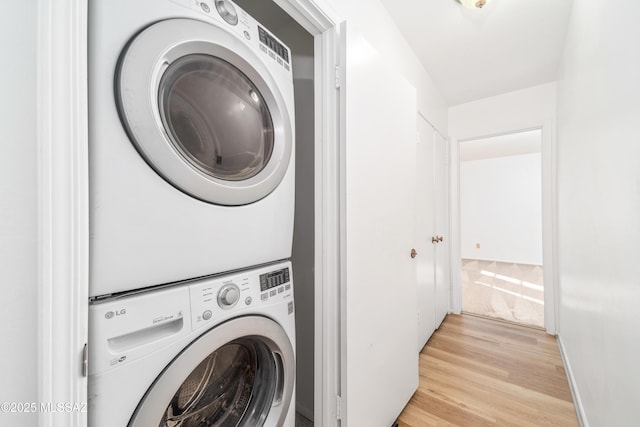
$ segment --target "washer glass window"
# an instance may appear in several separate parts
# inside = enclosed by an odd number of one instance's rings
[[[184,427],[217,426],[262,426],[273,403],[278,377],[275,361],[269,348],[262,342],[246,338],[241,338],[224,345],[205,358],[188,376],[175,393],[164,413],[159,427],[179,426]]]
[[[229,62],[213,56],[201,54],[191,54],[178,59],[167,68],[160,82],[159,93],[159,108],[162,121],[170,140],[184,158],[202,172],[221,180],[234,181],[246,180],[258,174],[268,163],[274,148],[274,131],[272,119],[263,96],[245,74]]]

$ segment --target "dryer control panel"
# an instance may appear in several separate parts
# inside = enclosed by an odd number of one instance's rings
[[[210,19],[223,23],[226,28],[239,35],[242,39],[256,50],[260,50],[264,55],[265,63],[273,65],[275,69],[279,69],[291,76],[291,50],[272,33],[258,22],[248,13],[230,0],[169,0],[175,3],[187,7]]]

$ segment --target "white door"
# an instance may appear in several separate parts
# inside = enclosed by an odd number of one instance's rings
[[[435,217],[434,202],[434,146],[433,129],[424,118],[418,115],[417,122],[416,183],[416,206],[415,210],[416,224],[416,249],[418,254],[415,260],[417,284],[417,320],[418,352],[420,352],[434,331],[436,314],[435,305],[435,249],[431,239],[434,234]]]
[[[416,350],[416,290],[415,265],[410,253],[415,244],[414,233],[416,129],[416,90],[394,68],[394,64],[384,58],[362,37],[343,24],[341,29],[343,65],[346,77],[341,93],[341,117],[344,177],[343,188],[344,240],[342,290],[341,334],[342,370],[341,394],[345,400],[346,412],[343,417],[349,427],[392,425],[418,386],[418,354]]]
[[[439,240],[435,245],[435,275],[436,297],[436,328],[438,328],[449,310],[450,302],[450,279],[449,256],[449,220],[448,197],[447,162],[447,141],[435,131],[434,134],[434,182],[435,232]]]

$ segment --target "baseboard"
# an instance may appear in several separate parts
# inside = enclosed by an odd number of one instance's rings
[[[563,343],[559,334],[556,337],[560,353],[568,380],[576,411],[579,423],[581,427],[589,427],[589,425],[579,393],[570,363],[567,357]]]

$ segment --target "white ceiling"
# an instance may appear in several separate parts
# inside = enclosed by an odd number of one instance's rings
[[[482,9],[466,9],[455,0],[381,0],[445,98],[449,105],[455,105],[557,80],[556,75],[561,57],[572,0],[493,0]]]
[[[537,153],[541,153],[542,131],[538,130],[527,131],[485,138],[462,142],[460,144],[460,161],[469,161],[526,154]]]

